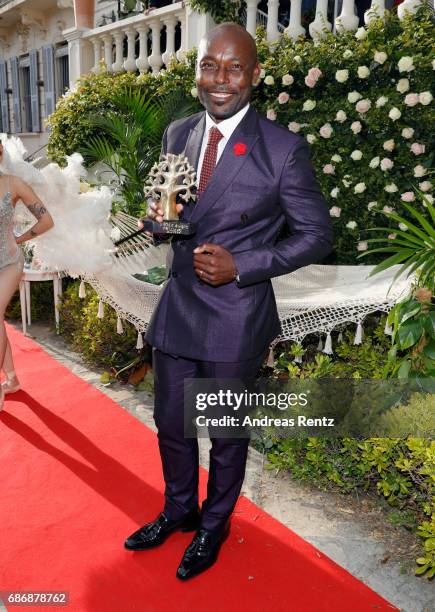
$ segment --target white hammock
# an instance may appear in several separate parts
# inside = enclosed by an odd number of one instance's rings
[[[384,272],[367,278],[374,266],[338,266],[312,265],[300,269],[290,274],[272,279],[278,311],[282,326],[282,333],[273,344],[283,340],[301,341],[310,333],[322,333],[327,335],[323,352],[332,353],[331,332],[353,322],[357,325],[355,344],[362,342],[362,322],[368,314],[377,311],[388,312],[392,306],[410,292],[413,279],[402,276],[391,284],[399,266],[395,266]],[[115,309],[120,319],[128,320],[141,332],[145,331],[163,287],[138,280],[131,275],[139,273],[144,274],[153,267],[165,265],[169,247],[165,245],[153,246],[149,237],[143,236],[128,246],[120,249],[109,269],[93,275],[87,275],[83,278],[92,285],[101,299]],[[137,220],[122,213],[112,221],[120,230],[121,237],[133,231]]]

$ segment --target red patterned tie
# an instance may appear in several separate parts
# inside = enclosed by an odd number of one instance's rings
[[[216,127],[212,127],[209,131],[208,140],[202,164],[198,194],[199,195],[204,191],[216,165],[218,145],[223,136],[221,132]]]

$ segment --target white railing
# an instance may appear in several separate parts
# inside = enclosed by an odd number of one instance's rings
[[[328,0],[317,0],[315,19],[309,26],[309,34],[313,39],[320,38],[327,32],[333,30],[335,34],[344,31],[352,31],[358,29],[358,19],[354,0],[343,0],[341,12],[337,17],[334,24],[328,23],[327,16]],[[259,0],[246,0],[246,29],[254,36],[256,27],[260,24],[266,27],[268,42],[272,43],[278,39],[282,30],[282,24],[278,22],[279,0],[268,0],[268,10],[266,15],[257,10]],[[306,29],[302,25],[302,0],[291,0],[291,5],[288,25],[283,32],[292,39],[307,35]],[[370,8],[365,12],[364,17],[365,25],[377,17],[383,17],[385,10],[385,0],[372,0]],[[399,18],[403,18],[406,11],[415,12],[419,5],[425,0],[405,0],[398,8]],[[334,14],[337,14],[337,0],[336,0]]]
[[[87,31],[83,34],[83,38],[88,40],[92,43],[94,56],[93,71],[100,72],[102,59],[107,70],[114,72],[128,71],[133,72],[137,70],[142,74],[150,69],[155,73],[159,72],[163,65],[167,66],[174,57],[182,59],[187,49],[186,28],[186,10],[181,2],[177,2],[161,9],[157,9],[148,15],[141,14]],[[181,41],[178,49],[175,48],[176,36],[176,27],[179,22],[181,33]],[[166,49],[162,52],[161,45],[161,33],[164,28],[166,32]],[[151,42],[151,54],[148,56],[148,42],[149,38]]]

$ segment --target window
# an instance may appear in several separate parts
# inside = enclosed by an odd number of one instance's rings
[[[32,132],[31,94],[30,87],[30,64],[29,57],[27,56],[19,60],[20,99],[20,103],[22,127],[22,132]]]
[[[55,51],[55,76],[56,98],[60,97],[66,92],[69,87],[69,69],[68,46],[64,45],[59,47]]]

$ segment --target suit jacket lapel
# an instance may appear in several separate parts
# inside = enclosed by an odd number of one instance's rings
[[[258,137],[258,118],[256,113],[251,106],[248,112],[234,131],[226,146],[222,155],[205,190],[199,199],[193,210],[190,221],[194,222],[198,221],[213,205],[216,201],[233,181],[236,176],[241,170],[247,159]],[[246,151],[244,155],[236,156],[233,149],[234,144],[240,142],[246,145]]]
[[[205,111],[195,127],[190,130],[185,146],[184,153],[187,157],[192,167],[196,169],[197,167],[199,157],[205,128]]]

